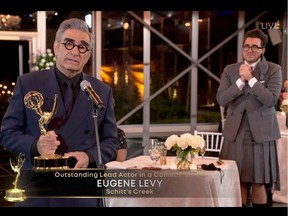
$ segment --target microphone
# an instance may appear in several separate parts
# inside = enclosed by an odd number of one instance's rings
[[[81,80],[80,86],[82,90],[82,91],[86,92],[86,93],[93,102],[96,107],[100,110],[103,111],[105,107],[104,107],[103,103],[100,98],[98,94],[95,92],[91,86],[91,85],[87,80],[83,80],[82,82]]]

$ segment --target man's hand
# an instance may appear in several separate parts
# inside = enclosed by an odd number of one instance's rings
[[[253,79],[253,72],[251,68],[247,65],[246,64],[242,64],[239,69],[239,73],[240,79],[244,82],[249,81],[252,77]]]
[[[48,155],[55,154],[55,152],[57,148],[60,144],[60,141],[57,140],[57,134],[53,131],[48,131],[46,135],[41,135],[37,143],[37,149],[40,155]]]
[[[72,157],[74,157],[77,161],[77,162],[74,167],[75,168],[87,168],[89,164],[89,159],[88,155],[84,152],[80,152],[79,151],[75,152],[69,152],[65,154],[65,156]]]

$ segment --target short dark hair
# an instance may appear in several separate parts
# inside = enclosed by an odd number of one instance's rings
[[[259,38],[261,41],[261,47],[265,48],[268,42],[268,35],[263,32],[262,30],[258,29],[252,29],[254,30],[247,31],[244,37],[244,43],[248,37],[253,38]]]

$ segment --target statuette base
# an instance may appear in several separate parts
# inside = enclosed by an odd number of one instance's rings
[[[15,188],[13,189],[6,190],[4,199],[7,201],[12,202],[21,202],[25,200],[26,198],[25,194],[25,190]]]
[[[69,168],[68,159],[69,157],[58,154],[54,154],[52,155],[40,156],[34,157],[34,169],[37,170],[52,170],[67,169]]]

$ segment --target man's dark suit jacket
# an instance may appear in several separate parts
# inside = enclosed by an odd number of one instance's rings
[[[40,109],[44,112],[51,112],[55,94],[58,94],[58,108],[56,113],[49,124],[45,126],[47,130],[54,130],[58,136],[59,140],[68,146],[68,151],[83,151],[88,153],[95,163],[97,160],[96,144],[94,121],[92,114],[92,110],[93,106],[86,93],[80,89],[79,93],[77,97],[71,114],[67,121],[65,119],[65,110],[61,93],[53,67],[48,70],[44,70],[28,73],[18,77],[16,85],[12,96],[9,101],[9,105],[2,121],[0,136],[0,144],[10,152],[17,154],[21,152],[25,154],[26,160],[22,169],[29,169],[33,168],[33,155],[31,155],[31,150],[33,143],[41,134],[38,122],[40,116],[32,109],[27,108],[24,103],[23,99],[26,94],[31,91],[38,91],[44,96],[44,102]],[[117,129],[114,112],[112,89],[108,85],[93,77],[87,75],[83,72],[83,80],[90,82],[92,87],[101,99],[105,107],[104,111],[98,110],[97,120],[101,152],[102,165],[112,160],[115,156],[119,147],[117,135]],[[77,206],[77,203],[73,204],[73,202],[69,201],[72,206]]]

